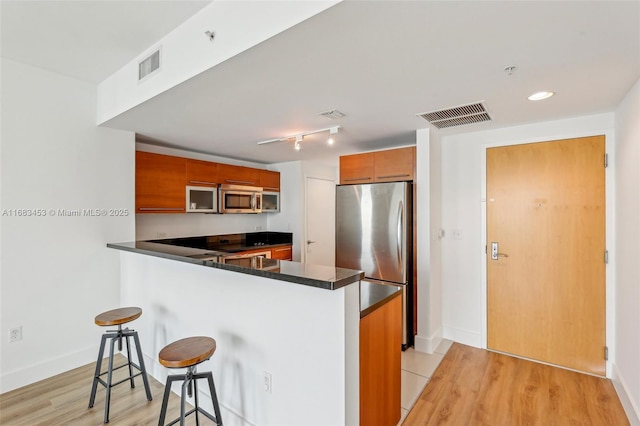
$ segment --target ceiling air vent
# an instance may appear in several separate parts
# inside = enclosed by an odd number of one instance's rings
[[[160,68],[160,48],[146,58],[139,62],[139,75],[138,80],[140,81],[156,71]]]
[[[320,113],[318,114],[327,118],[332,119],[339,119],[344,117],[347,115],[336,109],[333,109],[328,111]]]
[[[492,120],[481,102],[430,112],[422,113],[418,115],[428,121],[436,127],[439,128],[444,128],[481,122]]]

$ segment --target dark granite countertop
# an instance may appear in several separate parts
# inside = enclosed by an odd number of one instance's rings
[[[362,280],[360,282],[360,316],[361,318],[369,314],[396,297],[401,297],[401,287],[392,285],[379,284],[374,282]]]
[[[253,262],[245,262],[241,265],[229,263],[229,252],[161,243],[154,241],[140,241],[136,242],[110,243],[106,245],[110,248],[190,263],[248,274],[325,289],[332,290],[340,288],[364,278],[364,272],[354,270],[316,265],[303,264],[298,262],[270,259],[263,259]]]

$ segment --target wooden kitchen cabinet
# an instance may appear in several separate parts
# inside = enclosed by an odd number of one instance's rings
[[[273,259],[284,260],[292,260],[292,247],[290,244],[289,246],[277,247],[271,249],[271,258]]]
[[[340,157],[340,184],[373,183],[374,173],[374,157],[372,153],[365,153],[361,154],[355,154]]]
[[[186,158],[136,151],[135,203],[136,213],[184,213],[186,201],[185,187],[186,171]]]
[[[260,169],[259,172],[259,182],[258,186],[262,187],[264,191],[279,192],[280,190],[280,172]]]
[[[403,181],[414,181],[415,157],[415,147],[403,148],[374,152],[374,168],[375,172],[374,181],[377,182]]]
[[[193,186],[215,186],[218,178],[218,165],[217,163],[200,160],[190,159],[186,159],[186,184]]]
[[[414,181],[415,171],[415,147],[402,148],[349,155],[340,157],[340,184],[355,184],[381,182],[410,181]]]
[[[399,295],[364,317],[360,321],[360,424],[370,426],[384,426],[395,425],[399,422],[401,415],[401,357],[402,335],[402,297]]]
[[[230,184],[252,186],[259,186],[260,178],[260,169],[250,168],[250,167],[230,165],[226,164],[218,164],[218,183],[223,184]]]

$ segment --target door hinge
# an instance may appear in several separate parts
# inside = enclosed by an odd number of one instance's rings
[[[609,262],[609,255],[608,250],[605,250],[604,255],[604,260],[605,264],[608,264]]]
[[[604,349],[604,358],[607,362],[608,360],[608,346],[605,346]]]
[[[604,155],[604,167],[607,168],[608,166],[608,155],[606,152]]]
[[[485,254],[487,254],[487,245],[485,245]]]

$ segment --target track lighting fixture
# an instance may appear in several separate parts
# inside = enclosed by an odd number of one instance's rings
[[[258,145],[260,145],[278,142],[283,142],[291,140],[294,140],[294,149],[300,152],[301,148],[301,143],[305,136],[324,132],[329,131],[329,137],[326,142],[330,145],[333,145],[335,142],[335,136],[338,132],[341,126],[332,126],[334,127],[324,128],[316,130],[303,132],[285,137],[258,142]]]

